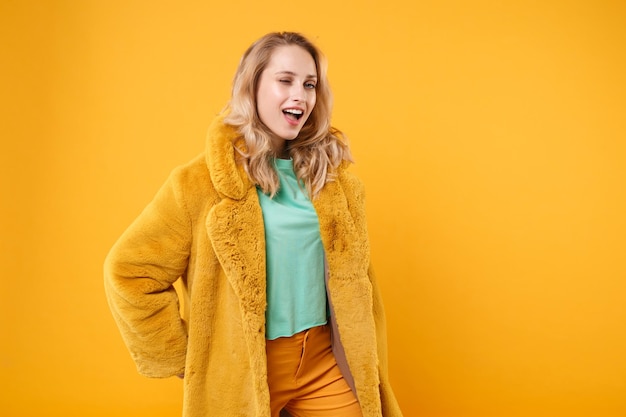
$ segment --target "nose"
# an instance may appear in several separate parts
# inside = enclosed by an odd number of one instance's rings
[[[294,85],[291,92],[291,98],[295,101],[305,101],[306,93],[304,86],[300,85]]]

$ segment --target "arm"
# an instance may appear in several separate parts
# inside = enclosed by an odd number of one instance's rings
[[[104,267],[105,289],[111,311],[139,372],[148,377],[166,377],[184,373],[187,338],[185,327],[179,312],[179,300],[172,284],[186,271],[191,239],[191,227],[182,196],[180,183],[174,172],[152,201],[115,244],[107,256]]]

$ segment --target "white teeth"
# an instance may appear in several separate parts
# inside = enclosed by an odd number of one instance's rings
[[[294,109],[285,109],[284,112],[289,113],[296,115],[302,115],[303,113],[303,111],[302,110]]]

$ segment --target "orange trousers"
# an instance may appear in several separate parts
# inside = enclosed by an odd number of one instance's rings
[[[326,325],[312,328],[290,337],[284,337],[267,341],[266,347],[268,367],[268,383],[270,392],[271,412],[272,417],[278,417],[283,408],[294,417],[362,417],[360,406],[354,394],[342,376],[331,349],[330,328]]]

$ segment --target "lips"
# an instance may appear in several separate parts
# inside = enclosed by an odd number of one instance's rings
[[[303,115],[304,115],[304,111],[302,109],[296,108],[288,108],[283,110],[283,112],[289,121],[290,120],[296,122],[298,122]]]

